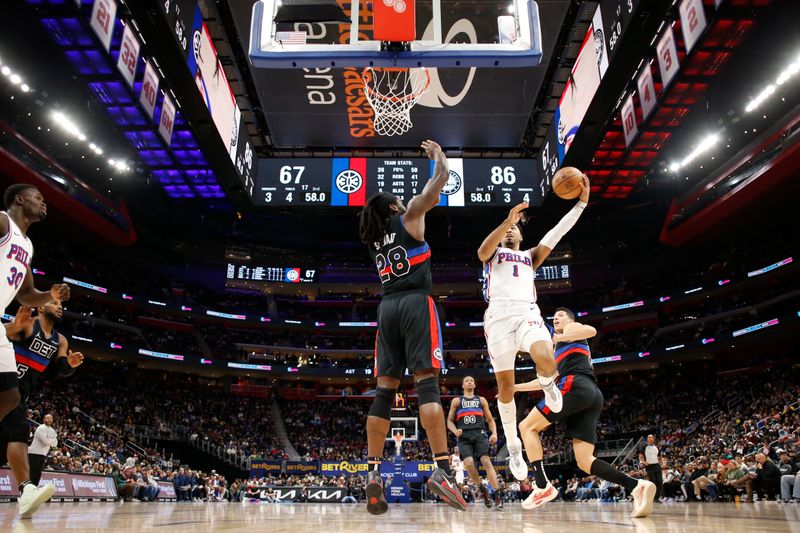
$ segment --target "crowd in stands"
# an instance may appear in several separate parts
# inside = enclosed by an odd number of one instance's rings
[[[130,258],[124,269],[118,268],[119,261],[81,254],[78,262],[63,245],[37,241],[37,263],[48,279],[65,275],[107,286],[117,293],[136,287],[135,300],[123,301],[117,296],[106,297],[77,288],[68,304],[69,330],[82,337],[97,338],[127,347],[240,361],[259,360],[263,351],[292,365],[371,367],[369,360],[350,360],[326,354],[325,350],[372,351],[375,332],[358,328],[343,334],[278,330],[281,319],[327,321],[331,324],[340,320],[374,321],[379,298],[367,285],[350,293],[274,294],[218,288],[153,271],[148,261],[146,276],[137,270],[145,258]],[[797,296],[785,295],[788,299],[756,312],[747,308],[787,292],[781,283],[763,284],[744,291],[731,291],[723,298],[696,298],[686,305],[677,301],[689,287],[715,287],[720,280],[731,279],[790,254],[797,239],[736,247],[698,257],[696,267],[672,271],[666,279],[657,268],[598,283],[567,294],[541,294],[542,309],[563,305],[582,310],[671,294],[672,301],[649,312],[644,324],[617,325],[605,332],[603,326],[592,347],[596,354],[603,355],[645,350],[715,335],[752,323],[756,319],[797,303]],[[203,306],[220,311],[253,313],[273,319],[273,324],[251,325],[205,317],[201,319],[181,312],[139,307],[143,296],[172,305]],[[479,321],[485,306],[477,285],[471,294],[454,294],[436,303],[443,325],[450,321]],[[481,357],[458,358],[458,365],[473,368],[489,366],[480,329],[467,333],[444,330],[445,350],[477,350]],[[247,344],[272,347],[296,348],[313,351],[307,357],[274,349],[254,350],[242,347]],[[591,322],[599,317],[594,313],[585,319]],[[162,324],[154,323],[146,319],[164,320]]]
[[[682,501],[775,498],[790,500],[800,494],[798,455],[800,448],[800,368],[782,365],[740,373],[717,373],[705,363],[697,362],[645,371],[600,376],[606,402],[599,429],[599,441],[655,431],[663,459],[663,498]],[[185,469],[154,449],[136,447],[135,436],[145,428],[165,435],[179,433],[183,439],[212,442],[235,453],[271,458],[288,458],[278,443],[271,422],[270,399],[235,396],[210,383],[128,370],[123,367],[89,363],[71,378],[51,381],[29,399],[30,419],[40,421],[45,413],[54,414],[60,445],[50,456],[48,469],[114,476],[123,498],[149,501],[158,497],[158,481],[173,481],[180,500],[244,500],[254,482],[229,484],[221,475]],[[366,455],[365,422],[370,400],[279,400],[288,438],[303,459],[360,461]],[[562,499],[615,501],[629,497],[620,488],[589,477],[561,479]],[[548,452],[568,450],[569,444],[558,425],[542,434],[547,461],[556,462]],[[403,442],[401,451],[406,460],[430,460],[430,452],[426,440]],[[646,476],[634,455],[623,466],[632,476]],[[526,485],[507,480],[509,492],[524,497]],[[341,480],[308,476],[300,484],[337,483]],[[388,441],[383,454],[388,461],[395,455],[395,444]],[[479,387],[478,393],[493,398],[493,389]],[[521,406],[539,400],[522,396],[517,399]],[[354,499],[361,498],[357,482],[352,489]],[[280,483],[298,483],[297,478],[286,479]],[[648,395],[638,394],[647,385]],[[502,431],[497,449],[503,446]]]

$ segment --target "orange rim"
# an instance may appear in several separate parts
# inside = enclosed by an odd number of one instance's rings
[[[430,82],[430,75],[428,69],[424,67],[421,68],[425,75],[425,83],[423,87],[417,91],[402,97],[389,97],[378,92],[371,88],[369,84],[369,78],[374,75],[374,67],[366,67],[362,73],[362,79],[364,82],[365,91],[377,99],[394,102],[413,100],[420,96],[428,89]],[[392,67],[381,68],[385,71],[396,72],[408,71],[411,69]]]

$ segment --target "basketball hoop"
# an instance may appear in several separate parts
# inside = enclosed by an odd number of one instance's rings
[[[365,94],[375,113],[374,126],[376,133],[388,136],[404,134],[413,126],[410,116],[410,110],[428,89],[430,84],[430,74],[426,68],[380,68],[366,67],[362,74],[364,85]]]
[[[402,433],[398,432],[392,435],[392,439],[394,440],[396,448],[395,453],[396,457],[397,456],[401,455],[402,443],[404,439],[404,437]]]

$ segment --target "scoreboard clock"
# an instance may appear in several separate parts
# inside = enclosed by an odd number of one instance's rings
[[[428,159],[416,158],[290,158],[259,159],[251,200],[257,206],[363,206],[369,196],[379,191],[391,192],[405,202],[421,192],[433,173],[434,162]],[[541,205],[546,190],[539,176],[535,160],[521,159],[468,159],[452,158],[448,160],[450,173],[449,179],[440,196],[439,206],[458,207],[481,207],[512,206],[524,201],[534,206]]]

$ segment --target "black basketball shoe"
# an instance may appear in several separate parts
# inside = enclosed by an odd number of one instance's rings
[[[482,484],[481,485],[480,489],[482,494],[485,506],[489,509],[491,509],[494,505],[494,503],[488,490],[486,486]]]
[[[452,476],[447,475],[442,469],[436,468],[427,483],[427,488],[436,494],[446,503],[452,507],[462,511],[466,511],[467,505],[459,488]]]
[[[496,490],[495,493],[495,502],[494,509],[499,511],[503,510],[504,506],[503,499],[503,494],[501,490]]]
[[[382,479],[378,471],[373,470],[368,472],[366,483],[366,489],[367,509],[370,514],[379,515],[386,513],[388,509],[388,503],[386,502],[383,483]]]

